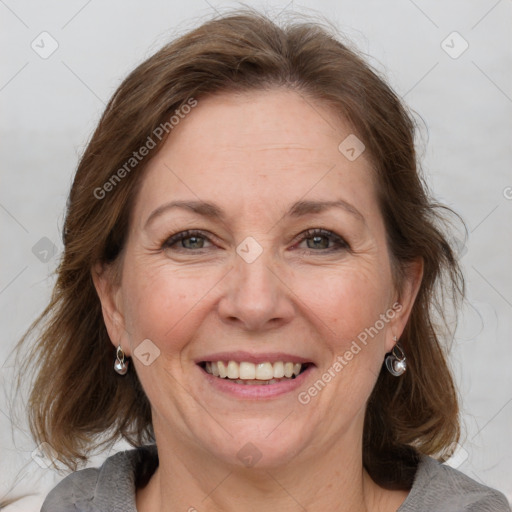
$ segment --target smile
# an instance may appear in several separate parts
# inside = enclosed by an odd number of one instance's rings
[[[283,361],[255,363],[244,361],[238,362],[232,361],[206,361],[199,365],[209,374],[222,379],[228,379],[238,384],[247,385],[264,385],[275,384],[284,381],[294,379],[300,374],[307,369],[309,363],[301,363],[287,362]]]

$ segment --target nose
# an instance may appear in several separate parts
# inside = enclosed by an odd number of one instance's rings
[[[293,317],[295,310],[292,298],[293,294],[287,281],[283,265],[278,263],[268,249],[263,251],[259,257],[250,263],[237,254],[235,258],[234,268],[226,276],[224,293],[218,305],[218,310],[223,322],[234,324],[247,331],[265,331],[287,324]]]

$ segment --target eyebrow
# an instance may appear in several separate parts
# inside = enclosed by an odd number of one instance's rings
[[[207,218],[225,221],[226,217],[225,213],[220,207],[213,203],[201,201],[187,200],[179,200],[164,204],[155,209],[149,216],[144,227],[145,228],[155,219],[171,209],[178,208],[187,210]],[[351,214],[359,220],[366,224],[365,218],[358,209],[348,202],[342,199],[332,201],[324,201],[302,200],[293,204],[284,217],[288,217],[297,218],[311,214],[317,214],[333,208],[339,208]]]

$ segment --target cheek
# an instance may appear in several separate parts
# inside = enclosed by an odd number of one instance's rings
[[[219,279],[214,272],[208,272],[190,268],[177,269],[165,262],[161,264],[133,265],[131,273],[125,277],[125,318],[131,346],[135,348],[143,339],[150,339],[165,353],[171,353],[180,348],[197,328],[197,318],[202,312],[209,299],[208,293],[212,294]]]
[[[360,408],[372,391],[382,366],[385,353],[385,336],[395,312],[391,307],[389,289],[391,285],[389,274],[382,268],[380,273],[363,266],[356,268],[346,268],[336,273],[331,272],[324,280],[316,279],[317,286],[315,292],[310,294],[306,303],[311,312],[309,318],[314,322],[326,355],[322,362],[318,377],[325,382],[329,382],[327,393],[321,393],[320,402],[328,403],[333,424],[337,424],[338,418]],[[307,297],[306,291],[313,289],[304,281],[304,287],[298,292],[302,297]]]
[[[293,290],[300,299],[317,319],[322,322],[327,330],[327,337],[342,348],[346,342],[357,337],[360,332],[374,324],[390,305],[390,282],[389,273],[384,269],[379,269],[371,265],[355,264],[350,264],[336,269],[331,268],[314,271],[306,271],[296,278]]]
[[[318,335],[317,342],[322,345],[324,355],[318,377],[325,382],[329,382],[327,392],[322,392],[318,402],[328,404],[333,425],[337,424],[338,418],[348,415],[362,406],[370,394],[381,369],[385,353],[385,335],[390,321],[394,315],[389,315],[389,294],[390,276],[386,271],[373,266],[360,264],[328,272],[324,278],[317,274],[313,282],[312,275],[309,283],[305,278],[297,294],[304,298],[310,311],[309,317]],[[314,393],[316,389],[304,391]]]

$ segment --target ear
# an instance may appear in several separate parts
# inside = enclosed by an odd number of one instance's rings
[[[394,336],[399,340],[410,316],[413,306],[420,288],[423,276],[424,264],[422,257],[413,262],[409,263],[405,269],[400,289],[396,292],[394,303],[392,308],[395,312],[395,316],[390,323],[389,335],[386,340],[386,348],[389,353],[395,344]]]
[[[92,278],[101,303],[103,316],[109,337],[114,347],[121,345],[124,352],[129,356],[129,344],[123,341],[126,332],[125,325],[125,320],[121,298],[121,289],[120,285],[116,284],[114,277],[115,273],[112,267],[98,262],[91,270]]]

